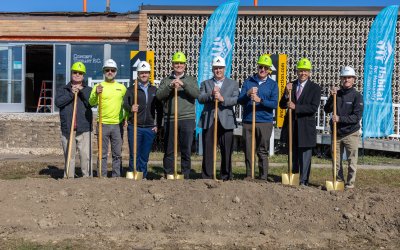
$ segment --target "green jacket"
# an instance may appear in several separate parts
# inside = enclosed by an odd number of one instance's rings
[[[196,78],[185,74],[179,79],[183,82],[183,86],[178,89],[178,120],[195,119],[195,101],[200,94],[200,91],[197,82]],[[157,99],[163,102],[163,106],[164,116],[167,120],[173,121],[174,117],[174,104],[175,100],[174,95],[174,88],[170,87],[171,82],[175,78],[173,74],[170,75],[162,80],[156,94]]]

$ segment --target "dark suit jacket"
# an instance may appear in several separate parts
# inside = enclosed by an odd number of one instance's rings
[[[317,132],[316,127],[316,120],[315,115],[320,105],[321,95],[321,89],[319,85],[309,80],[306,83],[301,95],[297,101],[296,97],[296,93],[297,85],[299,84],[298,80],[293,82],[292,99],[296,106],[294,111],[292,111],[293,126],[293,131],[298,131],[292,135],[298,137],[293,139],[298,142],[298,147],[316,147],[316,136]],[[282,141],[287,142],[288,140],[288,117],[289,112],[287,112],[285,116],[283,127],[282,126],[281,139]],[[284,93],[280,100],[279,105],[280,108],[285,109],[287,108],[287,103],[289,100]]]
[[[234,107],[237,103],[239,92],[239,87],[238,82],[228,78],[225,78],[222,85],[220,92],[224,99],[224,102],[218,102],[218,117],[221,124],[225,129],[233,129],[237,127],[237,123],[234,111]],[[212,94],[215,84],[213,79],[209,79],[201,83],[200,91],[200,95],[198,98],[199,103],[204,104],[204,106],[199,122],[198,126],[204,129],[210,128],[214,121],[215,100]]]

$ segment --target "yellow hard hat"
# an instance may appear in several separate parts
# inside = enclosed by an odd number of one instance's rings
[[[177,62],[182,63],[186,63],[186,57],[184,53],[179,51],[175,53],[172,58],[172,62],[176,63]]]
[[[264,54],[260,56],[257,63],[259,64],[257,65],[259,65],[265,66],[272,67],[273,63],[272,65],[272,60],[270,56],[266,54]]]
[[[297,67],[298,71],[299,69],[306,70],[310,70],[312,69],[312,65],[310,61],[306,58],[302,58],[298,61],[296,69]]]
[[[86,73],[86,69],[85,65],[81,62],[76,62],[72,65],[71,70],[71,71],[75,71],[84,73],[85,75]]]

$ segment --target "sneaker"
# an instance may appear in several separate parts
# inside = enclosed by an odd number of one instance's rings
[[[353,189],[354,187],[354,185],[352,184],[346,184],[345,187],[345,189]]]

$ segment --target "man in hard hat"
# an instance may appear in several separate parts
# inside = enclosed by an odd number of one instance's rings
[[[163,161],[165,174],[168,175],[173,174],[174,150],[174,100],[175,102],[174,92],[176,87],[178,90],[178,125],[178,138],[181,155],[181,163],[182,173],[185,179],[189,178],[191,166],[191,148],[193,140],[193,135],[195,127],[195,99],[199,96],[200,92],[198,87],[196,78],[185,73],[186,65],[186,57],[184,53],[180,52],[176,52],[172,58],[172,62],[173,72],[162,80],[156,94],[157,98],[164,103],[164,119],[165,123],[164,128],[165,132],[164,137],[164,156]]]
[[[243,85],[237,102],[243,106],[243,116],[242,120],[243,126],[243,136],[245,143],[245,153],[246,175],[249,179],[251,177],[252,139],[252,131],[253,101],[256,105],[255,118],[255,148],[258,158],[259,178],[263,180],[267,180],[269,163],[268,162],[268,151],[271,134],[273,129],[274,113],[274,109],[276,109],[278,104],[278,86],[276,82],[268,76],[271,74],[272,60],[268,55],[264,54],[259,57],[257,62],[258,66],[257,73],[246,79]]]
[[[59,108],[61,131],[62,132],[61,139],[65,160],[64,177],[67,177],[68,145],[72,142],[72,151],[69,170],[68,172],[69,178],[74,178],[75,174],[75,161],[76,147],[79,151],[81,168],[83,177],[88,177],[92,175],[91,164],[91,142],[92,120],[92,113],[91,106],[89,103],[89,98],[92,88],[88,86],[84,83],[84,76],[86,73],[86,66],[81,62],[75,62],[71,68],[71,81],[66,85],[58,89],[55,104]],[[75,123],[72,124],[73,117],[74,101],[75,92],[77,95],[75,117]],[[71,128],[72,125],[76,134],[75,139],[69,143]]]
[[[234,110],[234,106],[237,104],[237,100],[239,93],[239,89],[238,82],[225,77],[225,60],[220,55],[212,59],[212,66],[213,78],[202,82],[200,88],[200,94],[198,98],[199,103],[204,104],[204,106],[199,123],[199,127],[203,129],[202,137],[203,147],[202,178],[207,179],[213,178],[213,161],[216,160],[213,155],[214,133],[214,129],[217,128],[217,140],[220,147],[221,155],[221,168],[220,172],[222,180],[232,180],[232,163],[231,159],[233,148],[233,130],[237,127],[237,123]],[[215,103],[218,99],[218,123],[214,125]]]
[[[136,170],[143,173],[143,178],[147,178],[147,166],[150,152],[152,148],[153,142],[156,136],[157,130],[161,126],[162,120],[162,106],[161,102],[157,100],[155,95],[157,88],[151,85],[149,81],[150,73],[151,69],[149,63],[143,61],[138,64],[137,70],[138,74],[137,99],[137,104],[134,103],[134,84],[127,89],[127,92],[124,98],[124,107],[128,112],[129,115],[128,120],[128,140],[130,157],[129,155],[129,172],[132,172],[134,167],[133,164],[133,145],[134,141],[133,114],[137,112],[137,146],[138,144],[136,155]],[[155,123],[156,112],[157,110],[157,123]]]
[[[340,77],[341,86],[339,90],[335,87],[331,87],[331,95],[324,106],[324,110],[327,114],[333,112],[333,95],[337,95],[336,116],[332,115],[332,122],[337,122],[337,131],[336,154],[338,159],[336,160],[337,176],[337,181],[345,181],[343,171],[343,153],[345,149],[348,163],[348,173],[345,188],[350,189],[354,187],[356,176],[357,166],[360,123],[363,111],[363,97],[354,87],[355,81],[357,76],[353,68],[348,66],[341,68]]]
[[[287,108],[293,110],[294,115],[292,115],[293,133],[293,173],[298,173],[300,170],[300,185],[304,186],[308,186],[311,167],[312,150],[316,145],[316,139],[317,135],[315,115],[320,104],[321,96],[321,89],[319,85],[310,80],[312,65],[310,61],[306,58],[303,58],[297,62],[297,80],[294,81],[287,84],[285,92],[280,100],[279,106],[283,109]],[[287,112],[281,134],[282,138],[288,138],[288,112]],[[289,102],[289,90],[292,93],[291,102]]]
[[[126,87],[115,80],[118,68],[116,62],[111,59],[105,61],[103,67],[104,81],[94,86],[90,96],[90,104],[93,106],[98,105],[99,94],[102,93],[102,107],[98,107],[102,112],[102,124],[97,124],[102,126],[102,168],[101,176],[107,177],[107,164],[108,148],[109,142],[111,142],[112,160],[112,177],[120,177],[121,173],[121,157],[122,145],[123,123],[123,101],[126,91]]]

